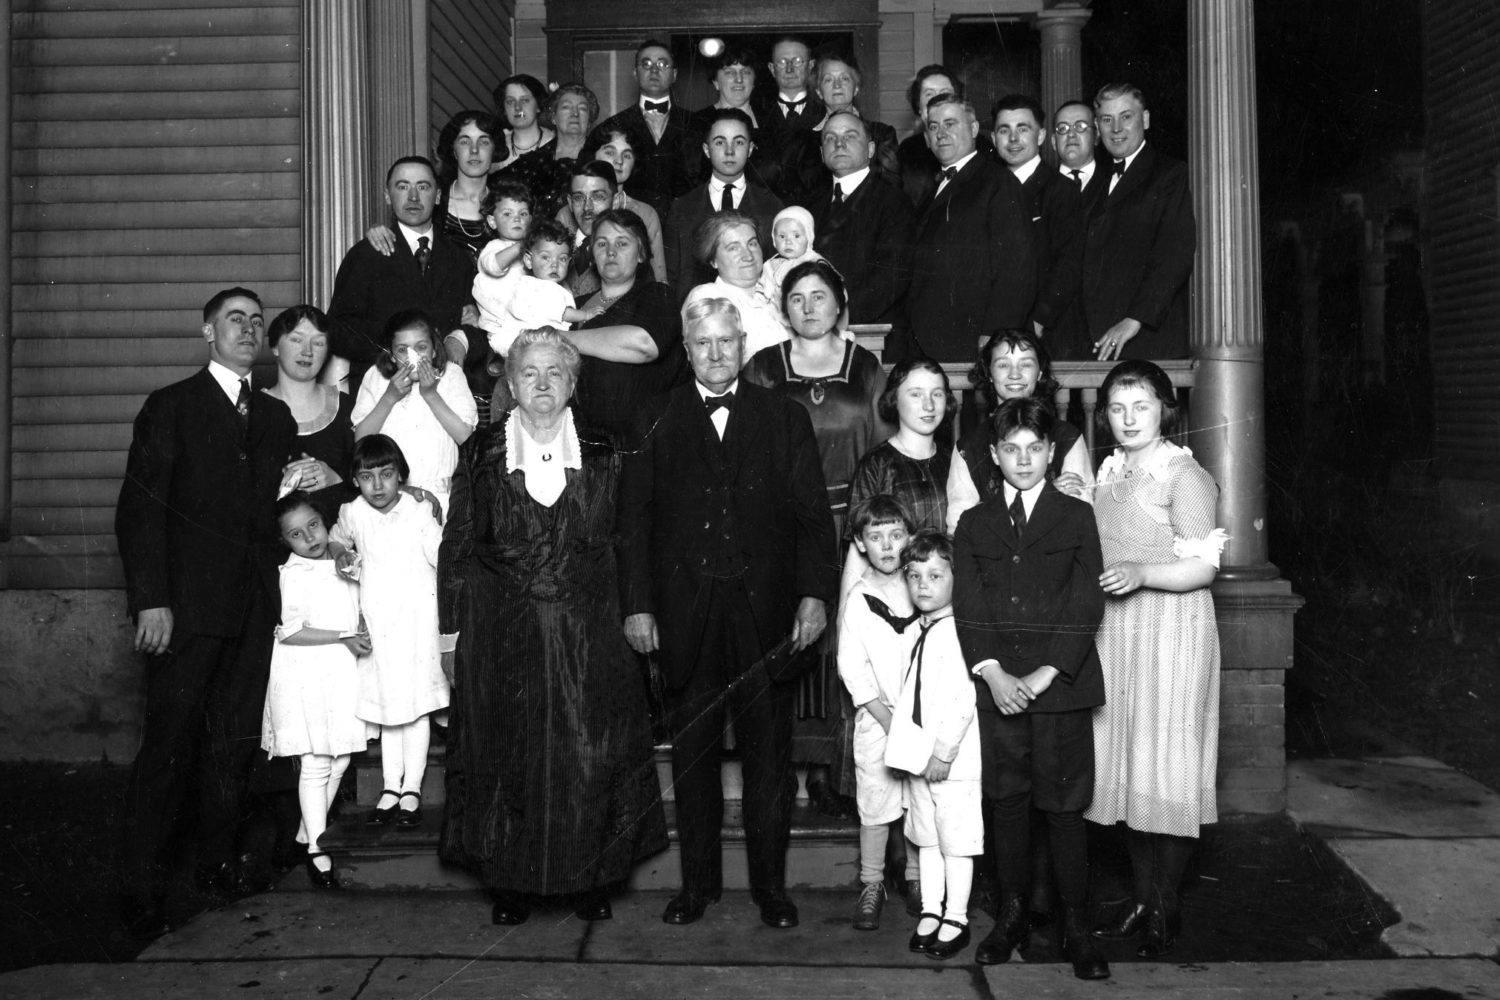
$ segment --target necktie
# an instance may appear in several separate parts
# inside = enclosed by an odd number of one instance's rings
[[[790,117],[801,112],[806,102],[806,97],[799,100],[789,100],[778,96],[777,100],[783,110],[784,117]]]
[[[1075,183],[1079,188],[1083,187],[1082,171],[1078,169],[1071,169],[1070,173]]]
[[[940,619],[934,619],[921,625],[921,631],[912,653],[912,669],[915,675],[913,680],[914,686],[914,693],[912,717],[913,722],[918,726],[922,726],[921,683],[922,666],[926,640],[931,629]]]
[[[844,196],[841,185],[836,181],[833,188],[832,197],[828,217],[828,225],[833,228],[842,228],[847,222],[850,214],[849,205]]]
[[[236,401],[236,408],[242,420],[248,422],[251,393],[248,378],[241,378],[239,382],[239,389]]]
[[[707,415],[711,416],[720,408],[732,412],[732,406],[734,398],[734,392],[727,392],[721,395],[706,397],[704,401]]]
[[[1023,533],[1027,520],[1022,493],[1018,491],[1014,499],[1008,508],[1018,540]]]
[[[921,616],[919,611],[907,616],[895,615],[881,599],[867,592],[864,596],[870,610],[884,621],[897,633],[903,633],[905,628]]]
[[[833,189],[832,198],[832,202],[835,207],[841,207],[845,204],[841,185],[835,184]]]
[[[428,267],[430,261],[431,253],[429,237],[423,236],[419,238],[418,245],[415,255],[421,271],[424,275],[427,273]]]
[[[723,191],[719,208],[720,211],[732,211],[735,207],[733,198],[733,194],[736,184],[725,184]]]
[[[670,100],[655,101],[647,100],[643,102],[643,110],[650,113],[667,114],[670,108]]]

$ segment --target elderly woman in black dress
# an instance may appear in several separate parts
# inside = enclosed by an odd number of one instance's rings
[[[590,89],[578,83],[569,83],[560,87],[551,95],[550,114],[555,130],[554,138],[506,166],[500,173],[525,183],[532,193],[537,214],[553,216],[565,205],[571,168],[583,153],[589,132],[601,114],[598,99]]]
[[[474,435],[461,450],[439,561],[439,625],[445,637],[457,635],[440,857],[477,873],[493,896],[492,920],[500,925],[524,922],[538,899],[561,898],[585,921],[611,917],[610,894],[627,879],[636,863],[666,847],[666,831],[649,729],[646,682],[621,630],[613,536],[620,453],[576,424],[569,402],[579,372],[580,354],[563,336],[550,328],[522,332],[511,348],[506,372],[516,404],[507,418]]]

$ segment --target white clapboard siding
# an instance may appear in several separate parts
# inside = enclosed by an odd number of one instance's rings
[[[428,7],[429,71],[429,112],[434,144],[443,127],[455,113],[468,109],[495,111],[492,93],[498,82],[511,74],[513,0],[431,0]]]
[[[217,289],[240,284],[260,292],[268,316],[302,298],[301,0],[89,0],[13,0],[12,9],[12,222],[13,328],[12,539],[3,547],[3,585],[13,588],[117,587],[122,584],[112,520],[134,417],[149,391],[193,373],[205,360],[200,307]]]

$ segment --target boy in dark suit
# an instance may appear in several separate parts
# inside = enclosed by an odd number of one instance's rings
[[[994,929],[975,951],[979,964],[1002,964],[1027,938],[1030,813],[1033,804],[1045,817],[1065,914],[1063,946],[1079,979],[1108,978],[1108,965],[1089,935],[1087,920],[1087,848],[1083,812],[1092,799],[1094,772],[1092,710],[1104,701],[1104,687],[1093,639],[1103,615],[1104,597],[1097,583],[1103,560],[1092,510],[1087,502],[1064,495],[1044,479],[1052,448],[1052,412],[1037,399],[1010,400],[994,414],[992,454],[1005,481],[1001,495],[964,513],[955,532],[955,609],[961,645],[976,682],[985,796],[991,803],[990,823],[1001,890],[1001,909]]]

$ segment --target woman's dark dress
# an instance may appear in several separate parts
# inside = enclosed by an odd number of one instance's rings
[[[535,218],[551,218],[567,203],[569,175],[576,162],[575,158],[555,158],[555,137],[496,172],[495,176],[523,182],[532,194]]]
[[[989,419],[979,420],[964,436],[959,448],[981,501],[988,501],[1002,491],[1003,481],[999,468],[989,453],[993,435]],[[1049,463],[1046,475],[1047,481],[1053,481],[1062,472],[1064,460],[1082,434],[1070,423],[1059,419],[1054,424],[1052,436],[1054,447],[1052,459]]]
[[[850,481],[860,458],[890,431],[876,413],[876,402],[887,384],[884,371],[874,355],[852,343],[846,343],[843,363],[838,374],[805,378],[792,369],[790,341],[757,352],[740,374],[746,381],[772,389],[804,406],[811,418],[836,528],[841,538],[848,509]],[[846,697],[836,671],[833,629],[827,630],[828,639],[821,644],[819,666],[799,682],[793,752],[795,761],[812,764],[837,764],[841,758],[841,700]],[[835,617],[836,609],[830,609],[830,618]]]
[[[650,260],[643,260],[635,284],[599,316],[579,326],[580,330],[631,324],[645,329],[659,350],[656,360],[641,365],[584,357],[573,404],[581,425],[622,436],[629,433],[646,400],[679,384],[687,378],[678,311],[670,287],[650,280]]]
[[[298,435],[296,441],[297,457],[304,453],[327,464],[343,481],[310,493],[310,497],[331,528],[343,503],[351,502],[359,495],[352,476],[352,459],[355,441],[351,416],[354,403],[353,395],[334,391],[336,401],[334,406],[328,406],[314,419],[298,425]]]
[[[476,432],[461,450],[439,562],[440,627],[444,633],[459,632],[446,769],[447,794],[439,850],[442,859],[476,872],[489,888],[545,895],[577,893],[625,880],[636,863],[668,846],[647,714],[645,681],[622,634],[612,536],[620,455],[605,444],[584,444],[582,470],[568,470],[565,491],[550,509],[534,501],[526,491],[523,472],[506,473],[505,423]]]
[[[916,459],[903,454],[888,440],[874,448],[861,459],[852,480],[849,501],[851,509],[871,497],[882,494],[890,495],[902,503],[913,516],[916,530],[930,528],[941,531],[946,530],[947,502],[946,489],[952,454],[949,448],[937,447],[933,456],[926,459]]]

